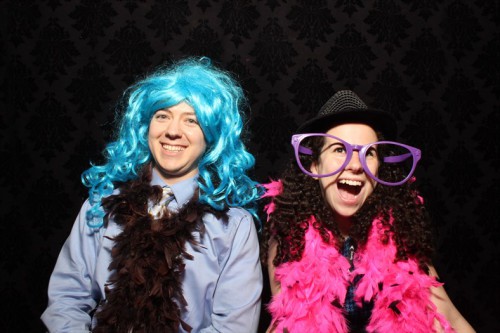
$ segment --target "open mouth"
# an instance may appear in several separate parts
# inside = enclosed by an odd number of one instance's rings
[[[346,179],[342,179],[338,181],[337,185],[340,195],[342,199],[350,201],[355,200],[357,196],[361,191],[363,183],[360,181],[350,180]]]

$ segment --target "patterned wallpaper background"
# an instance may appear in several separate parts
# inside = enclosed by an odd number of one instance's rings
[[[235,73],[246,91],[250,104],[248,129],[251,134],[248,146],[258,161],[253,175],[260,181],[266,181],[279,172],[290,156],[289,137],[300,123],[317,112],[318,108],[338,89],[353,88],[368,104],[391,111],[399,119],[401,140],[422,149],[423,155],[417,175],[424,196],[435,220],[438,250],[435,264],[454,303],[479,332],[500,332],[498,317],[500,293],[498,279],[500,248],[499,143],[500,79],[499,1],[490,0],[375,0],[285,0],[184,1],[180,0],[45,0],[33,1],[1,0],[0,5],[1,38],[0,45],[0,189],[2,194],[0,233],[0,294],[4,304],[0,324],[1,332],[43,332],[38,318],[45,307],[47,283],[59,251],[87,194],[78,177],[91,161],[99,162],[101,149],[110,137],[115,103],[124,89],[141,75],[168,61],[189,55],[205,55],[221,66]],[[268,317],[263,310],[262,327],[267,325]]]

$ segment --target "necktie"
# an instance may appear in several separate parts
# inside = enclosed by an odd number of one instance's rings
[[[157,204],[153,206],[149,209],[149,214],[153,216],[156,220],[157,219],[163,216],[166,210],[168,205],[174,198],[173,192],[172,191],[170,187],[166,186],[162,188],[162,197],[158,204]]]

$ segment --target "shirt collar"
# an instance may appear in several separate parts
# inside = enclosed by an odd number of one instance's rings
[[[171,188],[178,206],[181,206],[188,202],[193,196],[195,192],[198,188],[198,174],[192,177],[179,182],[172,185],[169,187]],[[160,176],[157,170],[153,168],[152,172],[152,176],[151,185],[153,186],[157,185],[163,187],[168,186]]]

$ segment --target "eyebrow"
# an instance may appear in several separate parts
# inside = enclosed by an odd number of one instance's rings
[[[192,115],[196,116],[196,114],[193,110],[193,112],[189,111],[184,111],[180,114],[185,115]],[[161,111],[173,113],[173,111],[169,108],[163,108],[156,111],[157,112]]]
[[[320,150],[320,154],[321,154],[332,147],[332,146],[336,145],[340,145],[344,147],[346,146],[341,142],[339,141],[334,141],[336,142],[332,142],[328,144],[325,143],[324,147],[325,148]]]

